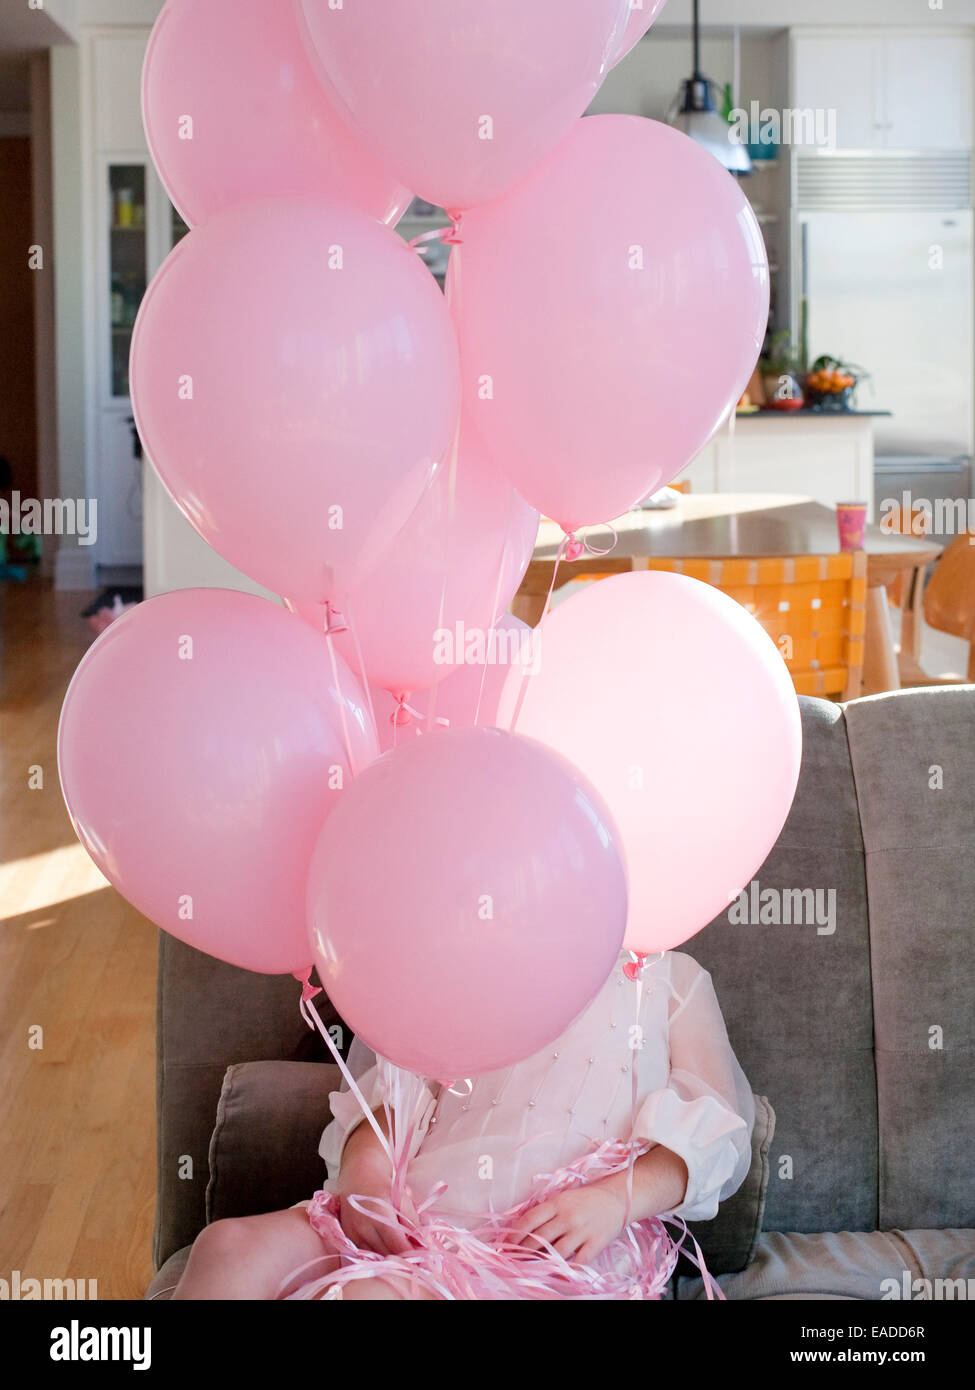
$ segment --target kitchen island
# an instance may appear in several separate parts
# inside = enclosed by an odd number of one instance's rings
[[[825,411],[806,408],[789,412],[766,410],[733,416],[677,479],[690,481],[692,492],[717,493],[797,493],[831,507],[842,501],[862,501],[868,503],[868,520],[874,520],[874,431],[876,419],[889,416],[885,411]]]

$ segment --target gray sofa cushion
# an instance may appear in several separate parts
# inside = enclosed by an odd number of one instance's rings
[[[146,1301],[169,1301],[175,1288],[185,1269],[192,1247],[186,1246],[171,1255],[157,1272],[148,1288],[144,1297]]]
[[[326,1178],[325,1166],[318,1152],[322,1132],[330,1117],[328,1094],[339,1089],[342,1077],[335,1064],[270,1061],[231,1066],[225,1076],[209,1150],[210,1178],[206,1195],[207,1223],[229,1216],[252,1215],[285,1208],[312,1196]]]
[[[855,701],[845,709],[866,851],[880,1133],[879,1226],[906,1228],[975,1226],[975,1189],[969,1157],[975,1149],[975,716],[975,691],[959,686]]]
[[[157,1003],[157,1209],[153,1256],[157,1269],[174,1252],[192,1241],[205,1223],[205,1197],[208,1179],[208,1149],[226,1069],[237,1062],[268,1059],[324,1060],[326,1047],[301,1019],[298,1007],[300,985],[290,976],[266,976],[232,967],[184,944],[165,933],[160,933]],[[326,1024],[338,1017],[321,995],[316,1002]]]
[[[975,1295],[975,1230],[892,1231],[886,1232],[844,1232],[819,1234],[765,1233],[759,1243],[754,1262],[743,1272],[719,1277],[717,1282],[728,1300],[891,1300],[909,1298],[969,1298]],[[701,1279],[681,1279],[677,1291],[677,1300],[703,1300],[706,1296]]]
[[[876,1086],[873,1051],[873,1021],[864,857],[845,723],[840,707],[821,700],[802,699],[804,758],[793,808],[773,851],[754,877],[762,888],[836,890],[836,930],[821,934],[816,925],[734,924],[725,912],[683,948],[710,971],[732,1042],[753,1090],[768,1096],[776,1116],[764,1229],[818,1231],[828,1228],[874,1230],[878,1227]]]

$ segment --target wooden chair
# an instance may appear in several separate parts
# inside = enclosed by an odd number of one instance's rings
[[[925,509],[919,505],[914,505],[907,512],[900,505],[892,508],[885,523],[894,532],[905,535],[922,535],[926,534],[923,528],[919,528],[917,522],[925,516]],[[905,595],[904,576],[898,575],[885,587],[889,605],[893,608],[903,609],[905,598],[910,601],[911,594]]]
[[[715,586],[743,605],[774,639],[799,694],[850,700],[861,693],[866,622],[867,558],[863,551],[816,556],[686,559],[653,558],[633,561],[631,568],[679,573]],[[575,579],[586,582],[608,577],[607,574],[572,574]]]
[[[975,531],[956,536],[935,564],[933,572],[925,588],[921,605],[924,618],[929,627],[970,643],[966,677],[934,677],[927,674],[917,662],[902,653],[900,660],[901,685],[905,687],[968,683],[975,683]]]

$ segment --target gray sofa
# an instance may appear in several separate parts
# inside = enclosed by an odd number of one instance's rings
[[[789,820],[747,899],[707,927],[686,948],[711,972],[734,1046],[759,1100],[751,1171],[742,1190],[695,1232],[729,1299],[866,1299],[964,1296],[975,1292],[975,793],[975,686],[905,691],[839,705],[803,698],[804,756],[799,789]],[[238,972],[163,936],[160,955],[158,1030],[159,1185],[152,1298],[168,1298],[194,1237],[208,1219],[275,1209],[310,1195],[323,1176],[316,1148],[337,1073],[298,1015],[296,981]],[[677,1299],[703,1298],[701,1281],[683,1267],[673,1289]]]

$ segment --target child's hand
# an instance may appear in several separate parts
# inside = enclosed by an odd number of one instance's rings
[[[580,1188],[570,1189],[528,1210],[515,1225],[512,1243],[536,1247],[539,1240],[545,1241],[567,1261],[591,1265],[603,1250],[624,1231],[626,1210],[625,1192],[622,1196],[615,1185],[598,1181]]]
[[[388,1162],[361,1154],[352,1161],[343,1161],[338,1184],[340,1200],[340,1223],[345,1234],[359,1249],[368,1250],[385,1255],[399,1255],[412,1249],[405,1230],[400,1227],[394,1228],[372,1216],[363,1214],[348,1200],[351,1196],[374,1197],[388,1202],[390,1198],[391,1177]]]

